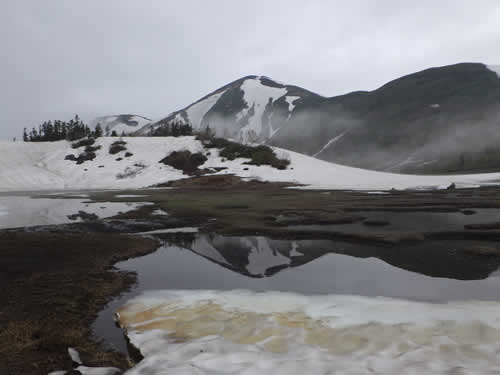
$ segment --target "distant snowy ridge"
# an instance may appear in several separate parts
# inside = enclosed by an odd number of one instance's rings
[[[121,114],[119,115],[103,116],[95,118],[90,124],[93,129],[99,124],[100,124],[104,132],[107,128],[111,131],[115,131],[118,135],[122,135],[124,133],[128,135],[142,128],[148,124],[152,122],[152,120],[148,118],[142,116],[129,114]]]
[[[371,171],[334,164],[291,151],[275,148],[277,155],[287,154],[290,159],[290,165],[285,171],[266,166],[245,165],[246,159],[224,160],[220,157],[217,149],[205,149],[202,144],[192,136],[184,137],[123,137],[127,150],[114,155],[109,154],[109,146],[118,139],[104,136],[96,141],[96,146],[102,146],[96,153],[96,158],[79,165],[69,160],[64,160],[66,155],[76,153],[68,141],[37,143],[9,142],[0,142],[0,191],[56,190],[61,189],[99,189],[114,188],[119,189],[148,187],[157,184],[188,177],[178,170],[158,162],[174,151],[188,150],[193,153],[201,152],[206,154],[208,160],[199,168],[227,168],[217,174],[233,174],[246,179],[256,179],[273,182],[289,182],[307,185],[303,188],[316,189],[380,190],[401,189],[429,189],[446,188],[453,182],[458,187],[480,186],[500,180],[500,173],[462,175],[432,176],[405,175]],[[125,152],[131,152],[131,156],[125,156]]]

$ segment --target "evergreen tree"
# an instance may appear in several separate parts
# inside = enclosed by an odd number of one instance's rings
[[[102,127],[100,123],[99,122],[96,126],[94,133],[94,135],[97,139],[98,138],[103,136],[103,132]]]

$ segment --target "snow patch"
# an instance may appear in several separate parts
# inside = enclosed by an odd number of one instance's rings
[[[159,216],[168,216],[169,214],[165,211],[161,209],[158,209],[154,211],[153,210],[152,215]]]
[[[84,362],[82,362],[79,354],[77,350],[73,348],[69,347],[71,348],[68,348],[68,353],[73,362],[74,362],[81,365]]]
[[[273,129],[272,124],[270,124],[270,134],[269,138],[271,138],[282,128],[280,127],[276,128],[278,129]]]
[[[267,238],[263,237],[245,238],[245,237],[240,240],[250,251],[248,258],[247,270],[250,274],[264,276],[267,270],[273,267],[283,265],[290,265],[290,259],[271,247]]]
[[[177,122],[181,124],[185,124],[185,122],[186,122],[184,118],[181,114],[182,113],[177,113],[174,119],[174,122]]]
[[[334,137],[325,144],[317,153],[313,155],[313,157],[317,157],[319,155],[329,147],[336,142],[342,138],[347,132],[347,130],[342,133],[341,134]]]
[[[295,106],[293,103],[301,97],[297,96],[286,96],[285,99],[289,106],[288,110],[291,112],[294,110]]]
[[[262,129],[262,116],[270,98],[272,103],[273,102],[287,93],[287,88],[278,88],[266,86],[261,83],[260,79],[247,79],[241,84],[241,89],[244,93],[243,99],[247,105],[247,108],[243,109],[237,116],[237,120],[244,118],[252,107],[255,114],[248,119],[248,123],[239,131],[245,143],[249,140],[249,132],[253,132],[257,136],[261,135]]]
[[[111,367],[105,368],[88,367],[84,366],[80,366],[75,369],[78,371],[83,375],[118,375],[122,373],[119,369]]]
[[[73,362],[79,365],[75,370],[84,375],[117,375],[122,373],[118,368],[110,367],[103,368],[93,367],[88,367],[83,365],[78,351],[73,348],[68,348],[68,353],[70,357]],[[57,371],[49,373],[48,375],[64,375],[69,372],[62,370],[64,371]]]
[[[224,91],[219,93],[214,94],[205,99],[194,104],[187,108],[186,111],[188,118],[192,125],[194,129],[200,129],[203,118],[210,109],[215,105],[219,98],[223,95]]]
[[[488,69],[496,73],[499,78],[500,78],[500,65],[486,65],[487,69]]]
[[[134,115],[129,118],[129,122],[136,122],[138,125],[130,125],[127,123],[120,121],[120,116],[108,116],[95,119],[92,121],[91,126],[95,128],[95,127],[99,122],[104,132],[107,126],[110,131],[115,131],[119,136],[123,133],[128,134],[132,133],[151,123],[151,120],[137,115]]]
[[[500,348],[500,303],[479,301],[432,304],[394,299],[337,295],[306,296],[292,293],[270,292],[191,290],[171,290],[167,291],[151,291],[133,299],[118,311],[117,316],[133,345],[140,349],[145,359],[125,374],[155,375],[164,373],[185,374],[275,374],[279,375],[326,374],[399,374],[403,373],[428,374],[460,373],[465,374],[496,374],[500,369],[500,360],[497,354]]]
[[[114,198],[141,198],[149,196],[147,195],[140,195],[128,194],[130,195],[125,194],[123,195],[115,195]]]
[[[304,254],[298,251],[299,245],[296,241],[292,242],[292,248],[290,252],[290,257],[303,256],[304,256]]]
[[[138,233],[138,234],[145,235],[155,234],[174,233],[196,233],[198,232],[198,228],[190,227],[183,227],[181,228],[172,228],[156,230],[145,232]]]

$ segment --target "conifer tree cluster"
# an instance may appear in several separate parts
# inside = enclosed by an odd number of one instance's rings
[[[23,134],[23,140],[26,142],[44,142],[64,140],[72,141],[86,137],[93,137],[95,138],[103,136],[103,131],[101,125],[97,124],[95,130],[91,130],[77,115],[68,122],[59,120],[45,122],[39,125],[38,128],[34,127],[29,133],[25,127]]]
[[[193,135],[193,129],[190,123],[184,123],[177,121],[173,121],[175,122],[170,122],[162,123],[159,127],[155,129],[151,129],[148,136],[157,137],[162,137],[171,136],[175,137],[184,136],[188,136]]]

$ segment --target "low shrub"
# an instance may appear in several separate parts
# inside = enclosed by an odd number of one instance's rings
[[[86,161],[91,161],[95,159],[96,158],[96,154],[93,152],[82,152],[78,157],[76,161],[76,164],[81,164],[85,162]]]
[[[85,147],[85,152],[89,153],[94,152],[98,151],[97,150],[101,149],[101,146],[100,145],[96,146],[88,145]]]
[[[85,146],[91,146],[95,143],[95,139],[93,138],[85,138],[87,139],[82,139],[72,144],[72,148],[75,149]]]
[[[291,162],[287,159],[278,157],[270,147],[264,145],[252,146],[229,141],[225,139],[218,138],[214,138],[206,144],[206,147],[213,147],[221,149],[220,156],[224,159],[233,160],[237,158],[247,158],[251,160],[244,164],[252,165],[267,165],[279,169],[286,169]]]
[[[164,164],[183,171],[184,173],[189,174],[193,173],[197,171],[199,166],[205,163],[208,159],[203,154],[199,153],[192,154],[191,152],[186,150],[187,151],[175,151],[170,154],[159,162]]]
[[[95,152],[85,150],[85,151],[78,155],[78,157],[72,154],[67,155],[65,156],[65,160],[73,161],[77,164],[82,164],[86,161],[90,161],[95,159],[97,155],[96,154]]]
[[[109,151],[110,154],[116,154],[122,151],[126,151],[127,150],[126,146],[125,148],[126,142],[122,140],[121,140],[113,142],[110,146]]]

